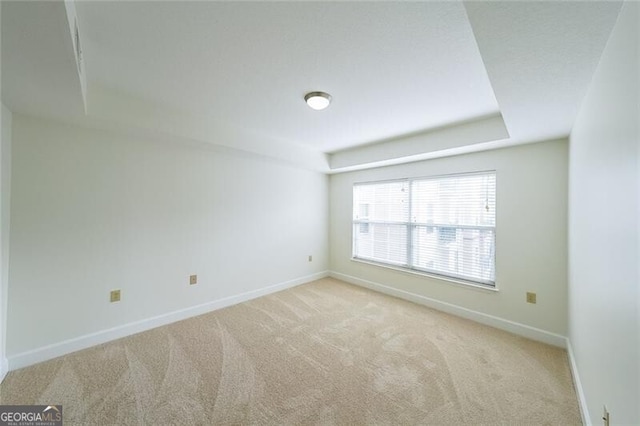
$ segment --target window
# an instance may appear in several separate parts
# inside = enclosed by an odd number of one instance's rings
[[[479,173],[356,184],[353,189],[353,258],[358,259],[494,286],[495,280],[495,235],[496,179],[495,171]]]

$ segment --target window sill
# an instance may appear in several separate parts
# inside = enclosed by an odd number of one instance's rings
[[[415,270],[379,263],[374,261],[370,261],[356,258],[351,258],[351,261],[387,269],[414,276],[418,276],[425,277],[443,282],[444,283],[450,284],[458,286],[462,286],[469,289],[492,292],[495,293],[499,292],[498,288],[457,279]]]

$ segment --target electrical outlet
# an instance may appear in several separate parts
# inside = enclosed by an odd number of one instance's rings
[[[312,255],[309,255],[308,257],[308,261],[311,262],[312,262]]]
[[[115,302],[119,302],[121,299],[121,291],[119,290],[112,290],[110,293],[110,301],[111,303]]]
[[[197,283],[197,275],[190,275],[190,285],[198,284]]]
[[[610,414],[608,410],[606,405],[604,405],[603,416],[603,418],[604,426],[609,426],[610,424]]]
[[[536,298],[537,300],[536,293],[531,292],[527,292],[526,295],[526,299],[527,303],[537,304],[535,303],[537,303]]]

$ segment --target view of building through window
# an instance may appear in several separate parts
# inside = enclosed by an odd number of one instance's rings
[[[495,281],[495,245],[496,179],[495,172],[469,174],[357,184],[353,187],[353,258],[366,260],[492,285]]]

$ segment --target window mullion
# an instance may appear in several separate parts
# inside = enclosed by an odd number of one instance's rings
[[[406,250],[407,256],[407,267],[413,268],[413,233],[412,216],[413,210],[412,201],[412,180],[408,180],[408,202],[407,235],[407,246]]]

